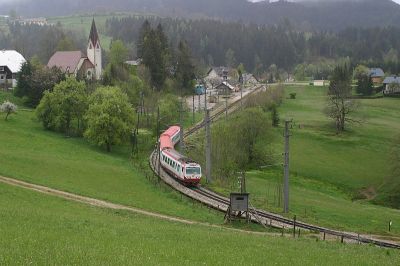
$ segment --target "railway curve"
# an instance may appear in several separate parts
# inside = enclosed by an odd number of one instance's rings
[[[345,240],[356,243],[372,244],[378,246],[387,248],[400,249],[400,245],[394,242],[384,241],[355,233],[351,232],[344,232],[289,219],[280,215],[251,207],[250,210],[250,221],[267,226],[282,229],[294,229],[294,227],[310,231],[333,236],[339,238],[343,241]],[[161,167],[159,167],[158,153],[155,149],[150,156],[149,161],[150,166],[153,172],[165,183],[182,194],[207,206],[226,213],[229,205],[229,199],[199,185],[197,188],[189,188],[183,185],[172,177]],[[205,126],[204,120],[184,132],[184,139],[185,138],[193,134],[201,129]],[[213,122],[217,120],[226,113],[225,112],[225,108],[215,111],[210,117],[210,121]],[[228,112],[230,113],[240,108],[240,99],[231,103],[228,107]],[[253,88],[251,92],[244,96],[245,97],[258,92],[266,87],[261,85]]]

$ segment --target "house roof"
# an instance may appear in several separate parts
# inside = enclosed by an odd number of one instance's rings
[[[227,75],[230,72],[231,68],[227,67],[219,66],[221,67],[213,67],[209,70],[207,74],[211,74],[210,73],[213,69],[217,74],[218,76],[222,77],[225,71]]]
[[[251,79],[253,78],[257,81],[258,81],[253,74],[249,73],[244,73],[243,75],[242,73],[243,81],[246,82]]]
[[[372,78],[379,77],[384,77],[384,73],[382,69],[380,68],[371,68],[369,72],[369,74]]]
[[[390,77],[386,77],[383,82],[385,84],[389,84],[396,83],[400,84],[400,77],[394,76],[388,76]]]
[[[59,67],[62,71],[66,72],[73,73],[77,67],[82,57],[85,57],[81,51],[57,51],[50,59],[47,65],[50,68],[56,66],[54,67]]]
[[[93,17],[93,19],[90,32],[89,39],[90,40],[91,40],[93,45],[97,45],[96,44],[99,40],[98,32],[96,26],[94,19]]]
[[[14,50],[3,50],[1,51],[0,52],[0,66],[7,66],[10,70],[12,73],[16,73],[20,71],[22,66],[26,61],[24,57],[21,54]]]

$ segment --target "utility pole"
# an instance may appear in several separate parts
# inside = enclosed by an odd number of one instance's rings
[[[157,142],[158,164],[158,174],[160,180],[161,168],[161,158],[160,141],[160,110],[158,105],[157,112]]]
[[[225,96],[225,118],[227,121],[228,113],[228,96]]]
[[[193,121],[193,125],[195,122],[195,96],[193,93],[192,103],[192,107]]]
[[[180,150],[182,154],[184,151],[184,136],[183,119],[183,97],[181,92],[180,111],[179,109],[180,114],[179,118],[180,120],[179,125],[180,123],[180,140],[179,145],[180,143]]]
[[[240,85],[241,100],[240,101],[241,105],[241,109],[243,109],[243,88],[242,87],[244,86]]]
[[[207,110],[207,88],[205,82],[203,82],[204,86],[204,95],[205,105],[204,103],[205,113]]]
[[[289,160],[289,140],[290,136],[289,127],[292,122],[292,120],[285,120],[285,130],[284,135],[285,141],[284,162],[284,205],[283,212],[288,214],[289,210]]]
[[[246,183],[245,172],[243,171],[240,172],[241,176],[241,191],[242,195],[244,193],[246,193]]]
[[[206,115],[205,119],[206,125],[206,177],[207,183],[211,183],[212,180],[211,175],[211,124],[209,110],[207,110],[205,111]]]
[[[201,96],[199,93],[198,98],[198,112],[201,112]]]

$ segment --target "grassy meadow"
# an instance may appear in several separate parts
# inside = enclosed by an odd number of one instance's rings
[[[280,111],[282,118],[288,117],[293,118],[296,124],[293,129],[291,161],[291,171],[303,176],[333,184],[351,191],[364,188],[373,187],[377,192],[390,174],[388,161],[390,149],[396,135],[400,134],[400,99],[392,98],[370,99],[359,100],[360,106],[356,117],[364,122],[360,124],[353,124],[349,125],[346,132],[338,136],[335,133],[332,122],[323,113],[325,102],[326,88],[305,86],[307,87],[288,87],[285,93],[296,92],[298,97],[294,100],[285,100]]]
[[[237,265],[264,265],[268,264],[291,265],[398,265],[400,261],[400,253],[396,250],[388,250],[371,246],[318,241],[301,238],[296,240],[279,237],[253,235],[197,225],[188,225],[160,220],[126,212],[97,208],[39,193],[6,185],[0,183],[0,217],[1,221],[0,232],[0,265],[24,265],[28,264],[39,265],[47,264],[62,265],[158,265],[162,264],[173,265],[204,265],[222,265],[231,262]]]
[[[44,130],[40,123],[36,121],[35,113],[30,110],[21,110],[16,114],[11,115],[8,122],[0,118],[0,175],[14,178],[78,194],[124,204],[175,216],[214,223],[223,223],[223,215],[213,210],[209,210],[182,197],[177,193],[164,186],[158,186],[146,179],[145,175],[130,161],[130,147],[116,147],[112,153],[108,153],[97,147],[91,145],[81,138],[69,138],[64,135]],[[148,153],[141,153],[138,161],[148,162]],[[141,133],[139,143],[150,136]],[[12,97],[10,95],[0,92],[0,98]],[[142,167],[149,168],[145,163]],[[152,143],[147,138],[146,143]]]
[[[290,166],[291,172],[291,193],[290,197],[291,211],[290,216],[296,215],[299,219],[316,224],[363,233],[386,235],[396,238],[400,236],[400,210],[393,209],[371,204],[371,200],[385,193],[383,187],[388,186],[387,181],[390,176],[389,153],[394,137],[400,133],[400,99],[388,98],[360,100],[360,106],[357,116],[363,123],[350,125],[345,133],[336,136],[332,123],[323,113],[325,102],[326,88],[307,86],[288,86],[285,90],[286,96],[293,92],[297,94],[295,99],[285,99],[279,110],[282,122],[285,118],[293,118],[295,123],[292,129]],[[282,182],[283,170],[279,167],[260,171],[252,171],[248,173],[247,190],[251,193],[252,201],[256,206],[280,213],[283,209],[279,205],[277,188]],[[276,130],[277,152],[283,151],[283,124]],[[388,232],[388,221],[393,221],[392,231]]]

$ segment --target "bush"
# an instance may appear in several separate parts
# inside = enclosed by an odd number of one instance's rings
[[[112,145],[120,144],[128,140],[130,133],[134,126],[134,116],[133,114],[134,110],[128,100],[128,96],[117,87],[100,87],[91,96],[89,100],[89,107],[85,117],[87,124],[87,128],[83,136],[96,145],[106,147],[107,151],[110,152]]]
[[[293,92],[294,93],[290,93],[289,95],[291,100],[292,99],[296,99],[296,96],[297,94]]]
[[[36,110],[37,116],[47,130],[48,129],[62,132],[68,135],[74,132],[78,135],[81,135],[83,130],[83,124],[82,126],[83,117],[87,109],[87,100],[86,87],[84,82],[79,82],[73,78],[67,78],[66,80],[61,82],[55,86],[53,92],[46,91]]]
[[[5,120],[7,121],[10,114],[15,113],[17,110],[17,106],[14,104],[8,101],[4,101],[2,105],[0,105],[0,111],[6,113]]]

